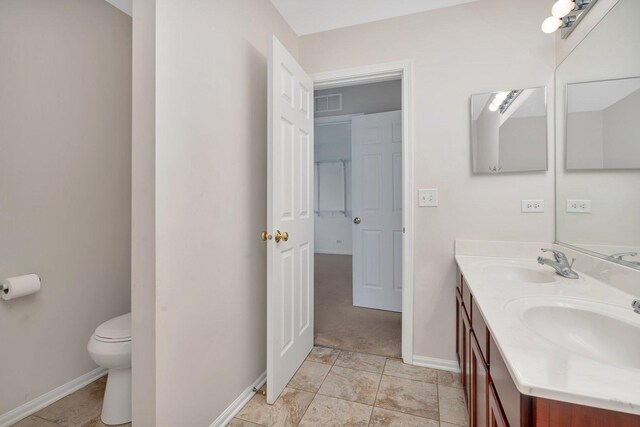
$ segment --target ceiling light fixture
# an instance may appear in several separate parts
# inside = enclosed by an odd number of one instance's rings
[[[576,3],[572,0],[559,0],[552,6],[552,16],[556,17],[556,18],[560,19],[566,16],[576,8]]]
[[[543,21],[541,28],[544,33],[550,34],[561,28],[562,30],[562,38],[567,38],[583,17],[598,0],[557,0],[552,8],[552,15]]]

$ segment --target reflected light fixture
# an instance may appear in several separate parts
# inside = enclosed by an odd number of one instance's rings
[[[557,0],[552,8],[552,15],[545,19],[540,27],[544,33],[551,34],[562,27],[562,38],[566,38],[583,17],[598,0]]]
[[[504,92],[499,92],[495,94],[491,104],[489,106],[490,111],[494,112],[498,110],[505,100],[509,96],[510,92],[506,91],[502,91]]]

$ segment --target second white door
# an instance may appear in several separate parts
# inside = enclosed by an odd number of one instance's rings
[[[383,113],[355,116],[352,121],[353,221],[353,305],[358,306],[400,312],[402,308],[402,118],[400,110]]]

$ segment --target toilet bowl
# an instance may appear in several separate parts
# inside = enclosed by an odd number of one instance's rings
[[[88,344],[88,352],[97,365],[109,369],[101,417],[102,422],[107,425],[117,425],[131,422],[132,418],[131,405],[131,314],[129,313],[109,320],[97,327]]]

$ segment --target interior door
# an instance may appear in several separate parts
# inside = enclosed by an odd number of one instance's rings
[[[355,116],[352,120],[352,167],[353,179],[352,183],[353,217],[353,305],[358,306],[400,312],[402,307],[402,119],[400,111]]]
[[[268,247],[267,314],[267,402],[273,404],[313,347],[313,279],[314,275],[313,242],[313,184],[314,174],[313,151],[313,113],[312,108],[313,82],[274,35],[272,39],[268,70],[268,214],[266,239]]]

